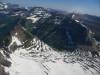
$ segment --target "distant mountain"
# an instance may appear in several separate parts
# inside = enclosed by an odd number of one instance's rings
[[[75,15],[75,19],[80,21],[81,23],[85,25],[90,29],[92,30],[93,33],[94,31],[94,36],[96,39],[96,40],[100,41],[100,17],[86,14],[73,13],[71,14],[70,15],[71,18],[73,14]]]
[[[82,16],[81,20],[83,23],[84,24],[91,29],[94,33],[94,37],[99,41],[100,41],[100,17],[88,15],[83,15],[83,18]]]
[[[2,18],[1,19],[1,24],[0,28],[1,35],[5,35],[1,37],[4,37],[8,35],[9,34],[10,36],[10,32],[14,29],[12,28],[16,28],[16,26],[20,25],[20,27],[23,27],[28,31],[26,32],[30,33],[34,36],[38,37],[38,38],[54,48],[62,50],[73,49],[75,48],[79,45],[85,45],[92,46],[92,39],[91,39],[92,37],[90,31],[90,29],[81,23],[79,22],[77,22],[71,18],[70,18],[66,15],[62,13],[59,13],[61,12],[56,13],[57,11],[55,12],[51,12],[46,9],[42,7],[33,7],[32,9],[28,11],[27,9],[27,13],[30,14],[25,16],[27,17],[23,17],[19,15],[22,13],[18,13],[20,14],[18,15],[13,16],[11,13],[10,15],[2,14],[0,15],[4,17]],[[15,13],[23,11],[22,9],[18,9],[20,10],[15,12]],[[1,42],[3,42],[2,40]],[[13,10],[12,11],[13,13]],[[3,39],[4,41],[4,38]]]

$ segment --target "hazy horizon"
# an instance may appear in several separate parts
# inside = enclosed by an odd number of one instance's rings
[[[72,11],[78,12],[84,14],[88,14],[93,15],[100,16],[100,0],[4,0],[6,1],[0,0],[3,2],[9,3],[18,4],[21,6],[27,7],[36,6],[40,6],[50,8],[64,10],[62,11],[74,12]]]

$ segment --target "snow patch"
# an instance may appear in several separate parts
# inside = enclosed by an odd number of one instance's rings
[[[76,22],[80,22],[81,21],[75,20]]]
[[[12,36],[12,41],[9,46],[9,48],[12,44],[13,45],[14,41],[17,45],[18,46],[22,45],[22,44],[19,39],[15,36]]]
[[[12,55],[11,53],[11,58],[12,64],[10,68],[9,67],[9,71],[10,75],[45,75],[45,74],[41,68],[41,65],[37,62],[34,61],[34,59],[33,61],[31,57],[29,58],[22,56],[21,57],[22,50],[25,54],[27,52],[23,49],[15,51]]]
[[[57,63],[48,62],[44,64],[47,65],[49,67],[51,72],[50,75],[91,75],[93,74],[89,72],[87,73],[86,71],[85,73],[81,66],[81,65],[77,63],[71,64],[73,63],[67,63],[66,65],[66,63],[62,61],[58,61]]]
[[[36,15],[31,16],[26,18],[32,20],[32,23],[36,23],[40,18],[41,17],[36,17]]]

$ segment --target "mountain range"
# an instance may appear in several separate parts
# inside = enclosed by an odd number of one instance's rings
[[[2,65],[8,67],[12,65],[13,63],[15,67],[15,63],[13,61],[12,62],[13,59],[16,63],[20,63],[17,60],[14,60],[17,58],[22,61],[22,62],[27,60],[23,60],[23,58],[20,58],[21,56],[26,58],[27,54],[30,59],[30,56],[36,58],[35,61],[40,60],[42,63],[42,60],[46,62],[48,61],[50,64],[50,61],[55,62],[55,60],[63,60],[68,63],[70,59],[71,62],[81,62],[84,67],[84,65],[85,63],[87,67],[88,66],[93,63],[91,62],[93,57],[97,56],[97,58],[99,55],[100,45],[99,40],[100,42],[100,25],[100,17],[95,16],[86,14],[74,13],[70,13],[58,10],[48,8],[40,7],[33,7],[29,9],[24,8],[20,7],[17,5],[8,5],[1,3],[0,4],[0,54],[0,75],[5,75],[9,75],[8,73],[6,74],[4,71],[4,67],[2,67]],[[89,67],[94,68],[99,72],[100,72],[97,66],[99,66],[98,61],[99,63],[99,58],[98,58],[95,60],[92,61],[96,63]],[[70,55],[70,53],[74,53],[75,56],[72,55],[71,59],[67,54]],[[11,73],[10,75],[14,75],[13,74],[13,67],[11,67]],[[84,62],[86,61],[90,63],[89,65]],[[63,52],[67,53],[64,56]],[[46,75],[47,75],[50,73],[46,72]],[[84,54],[86,57],[83,59]],[[90,62],[88,59],[91,57]],[[61,58],[56,58],[59,56]],[[67,57],[69,60],[67,62]],[[78,55],[76,55],[77,53],[78,51]],[[33,61],[29,61],[32,62],[33,64]],[[61,51],[62,53],[62,54],[60,53]],[[91,54],[92,56],[92,57],[90,56]],[[12,60],[9,60],[11,58]],[[39,59],[40,57],[41,59],[41,60]],[[24,64],[26,65],[27,64],[23,63]],[[20,51],[23,50],[22,52]],[[23,52],[25,51],[26,53]],[[53,59],[54,57],[54,61]],[[97,64],[96,62],[97,60]],[[95,67],[96,65],[96,69]],[[16,75],[18,74],[16,74],[14,73]]]

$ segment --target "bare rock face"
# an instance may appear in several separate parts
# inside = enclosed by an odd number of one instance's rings
[[[0,75],[3,75],[4,73],[4,71],[3,66],[2,68],[0,64]]]
[[[6,56],[2,56],[4,55],[0,52],[0,75],[9,75],[9,74],[5,72],[4,67],[9,67],[11,64],[12,63],[8,61],[5,57]]]
[[[9,74],[5,72],[3,66],[2,67],[0,63],[0,75],[9,75]]]
[[[1,65],[9,67],[11,64],[2,54],[1,52],[0,55],[0,63]]]

